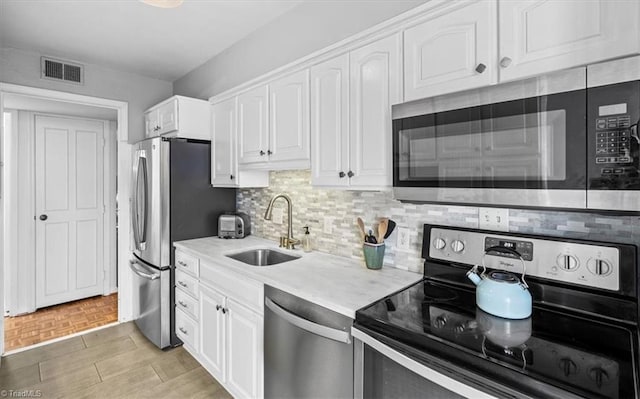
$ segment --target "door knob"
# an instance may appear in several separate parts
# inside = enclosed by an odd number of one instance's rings
[[[49,217],[45,214],[41,214],[39,217],[40,220],[42,221],[46,221],[48,218]]]

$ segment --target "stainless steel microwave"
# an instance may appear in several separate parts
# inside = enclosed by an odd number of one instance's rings
[[[638,131],[640,116],[640,56],[628,59],[563,71],[526,80],[411,102],[393,106],[393,181],[395,198],[403,201],[422,202],[437,202],[525,207],[544,207],[625,211],[640,211],[640,142]]]

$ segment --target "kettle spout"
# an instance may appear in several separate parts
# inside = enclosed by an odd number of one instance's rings
[[[466,275],[476,286],[482,281],[482,277],[476,272],[476,267],[474,267],[466,273]]]

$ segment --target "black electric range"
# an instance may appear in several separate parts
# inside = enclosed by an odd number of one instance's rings
[[[423,255],[426,260],[424,280],[357,312],[355,327],[413,359],[498,397],[538,397],[633,398],[638,397],[638,311],[636,247],[625,245],[463,229],[440,226],[425,225]],[[485,249],[497,245],[519,249],[525,260],[527,279],[534,302],[532,316],[523,320],[510,320],[488,314],[476,306],[475,287],[466,277],[466,272],[483,258]],[[521,273],[520,264],[513,256],[495,254],[486,257],[488,270],[498,269]]]

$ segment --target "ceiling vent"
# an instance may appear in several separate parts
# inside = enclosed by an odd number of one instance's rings
[[[48,79],[83,85],[84,83],[84,66],[66,61],[45,57],[41,57],[41,77],[44,79]]]

